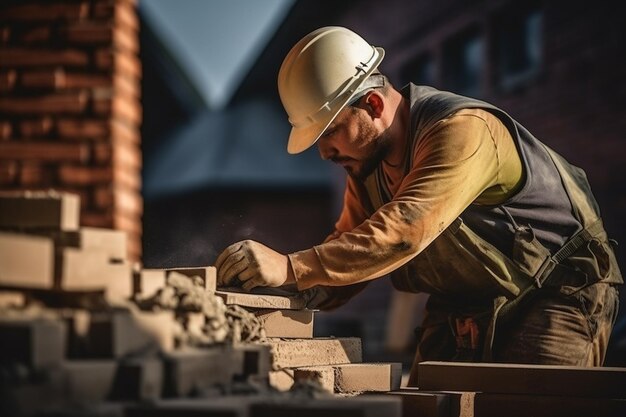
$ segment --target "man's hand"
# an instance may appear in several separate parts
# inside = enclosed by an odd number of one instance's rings
[[[243,289],[248,290],[258,286],[277,287],[295,282],[289,263],[288,257],[279,253],[260,243],[250,240],[245,240],[231,245],[224,250],[218,257],[215,264],[217,271],[217,286],[230,286],[237,277],[242,283]]]

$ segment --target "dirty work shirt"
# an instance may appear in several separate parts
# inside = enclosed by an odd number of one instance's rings
[[[330,286],[342,286],[368,281],[385,275],[402,266],[422,251],[450,225],[470,204],[491,205],[502,203],[514,194],[523,183],[524,177],[522,163],[510,133],[498,118],[487,111],[473,108],[460,110],[435,124],[425,132],[418,132],[412,158],[412,164],[406,174],[404,162],[395,168],[383,163],[385,182],[394,198],[370,216],[359,196],[354,180],[348,177],[344,200],[344,207],[333,233],[326,242],[315,247],[288,255],[299,291],[319,285]]]

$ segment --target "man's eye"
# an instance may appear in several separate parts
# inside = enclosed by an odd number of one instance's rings
[[[336,130],[336,128],[328,128],[321,136],[325,138],[328,137],[334,134]]]

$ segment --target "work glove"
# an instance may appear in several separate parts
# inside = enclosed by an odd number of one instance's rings
[[[251,240],[244,240],[228,246],[218,257],[215,263],[217,270],[217,286],[232,286],[236,284],[238,279],[241,283],[242,288],[247,291],[258,286],[275,287],[295,283],[288,257],[258,242]]]

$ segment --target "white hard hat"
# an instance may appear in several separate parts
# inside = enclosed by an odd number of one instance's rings
[[[336,116],[350,101],[352,97],[364,88],[364,82],[378,66],[384,57],[384,49],[372,46],[357,34],[343,27],[323,27],[308,34],[293,47],[282,63],[278,77],[278,86],[279,94],[292,126],[287,149],[290,154],[300,153],[313,145]]]

